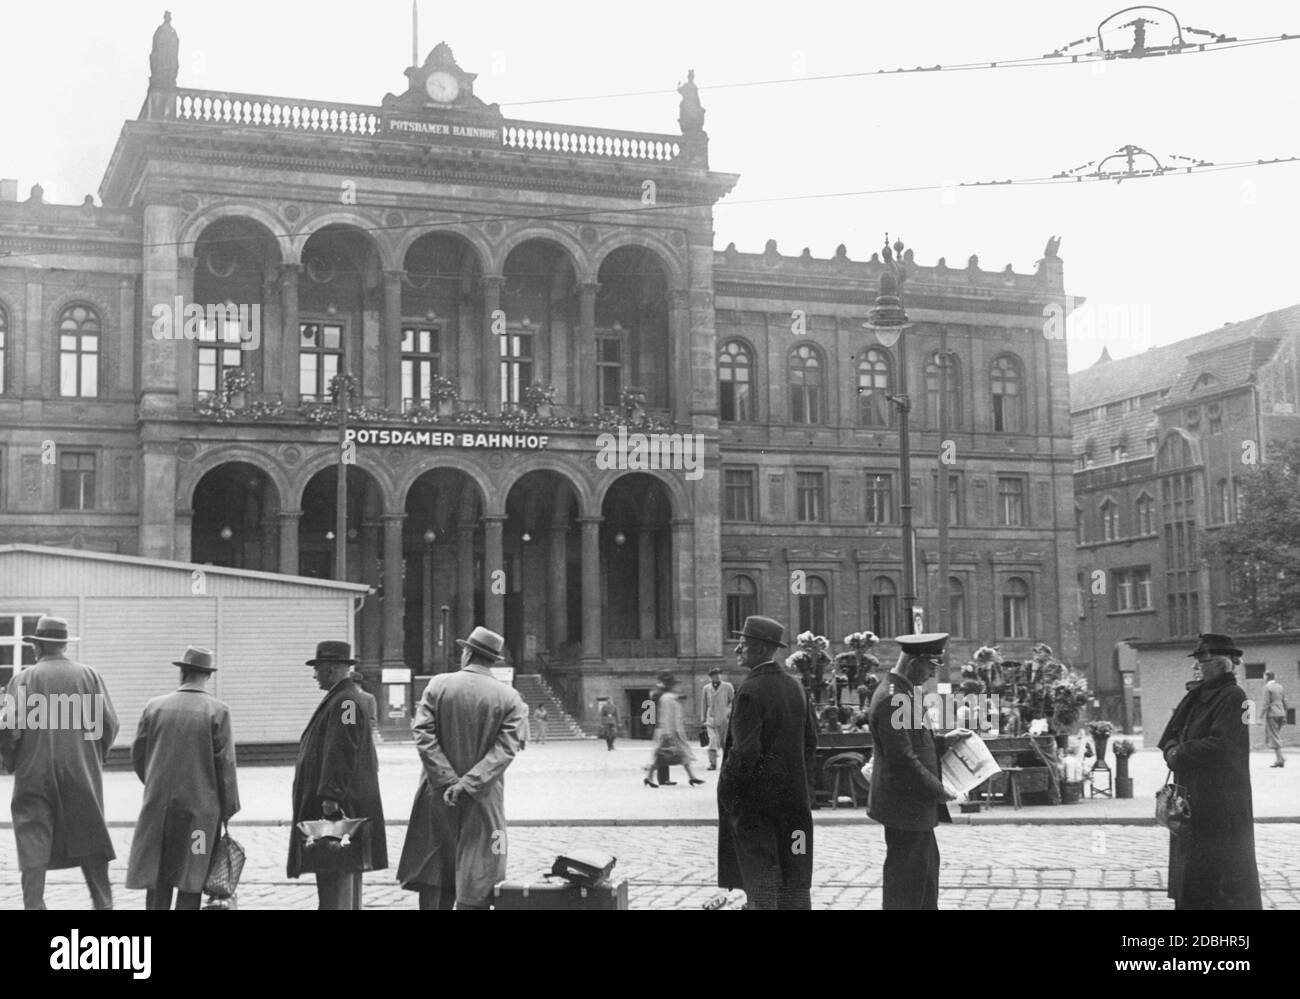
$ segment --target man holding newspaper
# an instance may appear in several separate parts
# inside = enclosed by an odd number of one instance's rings
[[[951,822],[945,803],[958,797],[941,780],[940,759],[945,750],[974,734],[961,727],[944,736],[934,734],[928,712],[919,710],[913,699],[924,696],[920,688],[933,676],[949,636],[943,633],[900,635],[896,639],[902,650],[897,664],[875,691],[868,712],[873,747],[872,772],[868,814],[884,826],[887,852],[883,873],[882,909],[937,909],[938,880],[940,856],[934,831],[937,822]]]

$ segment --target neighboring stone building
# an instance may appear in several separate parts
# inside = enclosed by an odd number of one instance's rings
[[[1239,516],[1241,481],[1268,458],[1270,442],[1292,438],[1300,431],[1300,379],[1296,359],[1300,306],[1292,306],[1117,361],[1104,352],[1096,364],[1071,376],[1078,579],[1076,608],[1083,661],[1096,664],[1096,685],[1116,717],[1125,709],[1136,723],[1135,699],[1141,696],[1141,678],[1122,668],[1116,644],[1125,639],[1152,641],[1181,637],[1191,644],[1198,632],[1229,631],[1223,609],[1230,582],[1225,568],[1204,566],[1200,558],[1204,540]],[[1291,687],[1300,683],[1294,658],[1276,665],[1280,680]],[[1147,730],[1161,726],[1164,720],[1143,712]]]
[[[345,369],[356,382],[347,475],[347,577],[378,588],[359,614],[357,636],[364,667],[436,671],[452,661],[450,640],[480,622],[505,633],[514,663],[550,677],[579,716],[604,694],[636,712],[660,668],[698,677],[731,655],[727,631],[747,613],[764,612],[838,639],[863,626],[890,637],[902,627],[897,432],[885,394],[896,390],[895,358],[860,327],[877,292],[881,263],[713,250],[712,206],[738,179],[709,169],[703,109],[691,77],[680,88],[679,134],[659,135],[515,121],[483,102],[445,44],[407,71],[409,90],[370,107],[176,88],[175,34],[165,25],[156,36],[150,90],[139,120],[126,122],[100,188],[103,207],[0,202],[0,538],[326,578],[335,575],[335,502],[340,445],[330,380]],[[1039,639],[1072,651],[1071,487],[1065,342],[1043,337],[1044,308],[1066,302],[1055,241],[1033,275],[910,265],[905,304],[918,326],[909,336],[921,606],[935,600],[936,330],[944,322],[952,352],[952,626],[957,657],[990,640],[1021,656]],[[635,441],[624,467],[608,468],[599,433],[676,432],[680,469],[640,463]]]

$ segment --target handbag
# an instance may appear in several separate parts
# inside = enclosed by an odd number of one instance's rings
[[[234,897],[245,862],[246,854],[242,846],[229,835],[227,824],[223,822],[221,834],[214,848],[212,858],[203,889],[206,894],[216,899],[226,900]]]
[[[1171,833],[1178,835],[1190,825],[1192,815],[1190,801],[1185,787],[1171,781],[1172,770],[1167,775],[1165,784],[1156,793],[1156,801],[1155,816],[1157,823],[1169,829]]]
[[[709,734],[707,726],[702,725],[699,730],[698,735],[698,739],[699,743],[702,748],[707,748],[709,744]]]
[[[680,765],[684,763],[686,758],[683,748],[671,735],[662,736],[656,748],[655,755],[655,765]]]
[[[617,862],[613,855],[591,851],[576,851],[569,854],[558,856],[554,862],[550,872],[552,876],[563,878],[571,883],[587,887],[595,887],[606,880]]]
[[[308,820],[297,822],[296,831],[302,838],[300,843],[301,869],[304,873],[315,872],[359,872],[365,869],[369,853],[368,818],[344,818],[336,820]]]

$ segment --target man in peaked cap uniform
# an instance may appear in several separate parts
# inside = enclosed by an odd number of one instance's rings
[[[934,831],[937,822],[951,822],[945,803],[957,797],[946,789],[940,778],[939,760],[950,742],[970,737],[971,731],[958,728],[947,736],[936,736],[914,703],[920,688],[934,673],[937,659],[943,654],[949,636],[943,632],[897,636],[901,651],[897,664],[873,695],[868,713],[873,749],[868,815],[884,826],[887,851],[883,872],[882,909],[937,909],[940,856]]]
[[[102,766],[118,732],[118,720],[99,672],[66,657],[67,643],[78,640],[69,635],[66,619],[43,615],[34,633],[22,638],[35,649],[37,664],[13,676],[0,709],[0,752],[14,776],[12,814],[25,909],[43,911],[46,870],[81,867],[95,909],[112,909],[108,864],[115,856],[103,813]]]
[[[518,691],[493,677],[489,668],[503,659],[504,637],[483,627],[476,627],[466,640],[456,640],[462,651],[461,670],[432,677],[423,694],[411,726],[423,768],[396,877],[406,889],[418,891],[421,910],[487,909],[493,887],[507,876],[507,841],[504,808],[504,773],[523,744],[528,712]]]
[[[778,648],[785,648],[783,625],[767,617],[749,616],[741,631],[732,634],[739,639],[735,652],[738,666],[749,671],[736,693],[725,741],[718,787],[719,824],[718,887],[745,890],[750,909],[809,909],[813,862],[813,832],[808,783],[816,747],[816,723],[800,683],[773,660]]]
[[[132,749],[133,768],[144,784],[143,804],[131,844],[126,887],[146,890],[146,909],[169,910],[175,888],[177,910],[199,910],[213,850],[223,826],[239,809],[234,743],[228,706],[204,690],[210,678],[217,670],[211,650],[191,646],[174,665],[180,668],[181,685],[176,691],[151,699],[144,709]]]
[[[362,870],[385,870],[388,865],[386,837],[373,732],[363,706],[361,692],[350,675],[356,663],[349,643],[342,641],[318,642],[315,657],[305,663],[314,669],[316,682],[327,693],[315,710],[301,738],[292,791],[293,808],[287,874],[297,879],[303,871],[302,838],[296,824],[303,821],[348,817],[369,819],[359,832],[362,869],[355,871],[316,871],[320,910],[361,909]]]

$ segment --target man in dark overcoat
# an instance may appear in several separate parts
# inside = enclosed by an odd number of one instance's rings
[[[175,889],[177,910],[199,910],[213,851],[223,826],[239,809],[234,740],[228,706],[204,689],[217,668],[211,649],[190,646],[174,665],[180,668],[181,684],[177,691],[151,699],[143,711],[131,753],[136,774],[145,785],[141,812],[132,838],[126,884],[128,889],[145,889],[148,910],[169,910]]]
[[[773,661],[777,648],[784,648],[784,626],[767,617],[748,616],[735,649],[738,667],[749,671],[736,693],[726,737],[718,788],[719,823],[718,886],[727,889],[744,889],[750,909],[810,909],[814,843],[808,775],[815,762],[816,725],[800,682]]]
[[[349,675],[356,663],[349,642],[327,640],[318,644],[315,657],[306,664],[313,667],[318,685],[327,692],[312,716],[300,740],[292,793],[293,812],[287,873],[296,879],[303,871],[301,832],[296,828],[298,821],[341,818],[368,818],[359,833],[362,855],[361,871],[316,871],[319,909],[360,909],[363,870],[384,870],[388,865],[384,818],[379,786],[377,753],[359,689]]]
[[[901,651],[898,663],[874,692],[868,712],[872,744],[872,774],[867,814],[885,827],[886,853],[882,882],[882,909],[937,909],[940,856],[934,829],[939,822],[951,822],[945,803],[957,797],[941,783],[939,760],[951,741],[970,737],[971,731],[959,728],[946,736],[936,735],[921,702],[923,684],[932,676],[949,638],[945,632],[897,636]]]
[[[1202,680],[1187,691],[1157,743],[1176,781],[1186,789],[1191,811],[1190,824],[1176,834],[1171,832],[1167,894],[1175,900],[1175,909],[1260,909],[1262,905],[1255,854],[1252,792],[1249,768],[1250,742],[1245,693],[1236,681],[1230,658],[1243,655],[1227,635],[1203,634],[1193,655],[1198,659]]]
[[[81,867],[95,909],[112,909],[112,896],[107,864],[116,856],[103,815],[102,766],[118,733],[118,721],[106,688],[97,670],[67,658],[67,644],[78,639],[69,635],[66,619],[43,615],[33,633],[22,638],[34,647],[37,663],[13,676],[0,709],[0,755],[15,776],[11,808],[25,910],[45,910],[44,891],[47,870]]]

